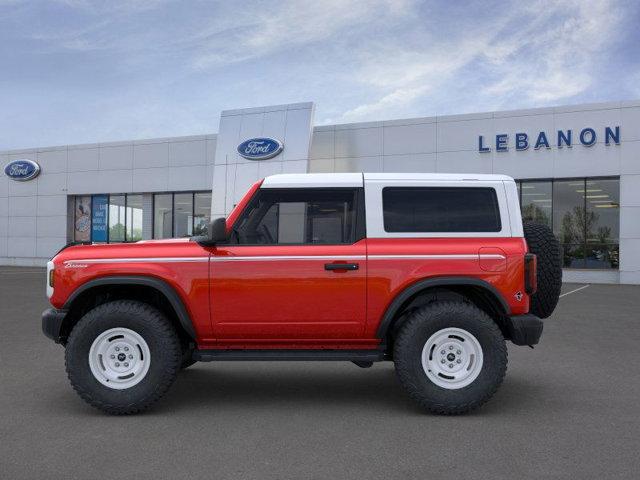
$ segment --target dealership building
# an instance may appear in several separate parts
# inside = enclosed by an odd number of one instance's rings
[[[24,149],[0,152],[0,265],[42,265],[69,241],[118,242],[189,236],[203,232],[210,218],[227,214],[253,181],[275,173],[330,172],[405,172],[492,173],[509,175],[517,180],[523,217],[550,225],[563,246],[564,281],[640,284],[640,100],[609,103],[315,126],[313,102],[223,111],[217,134]]]

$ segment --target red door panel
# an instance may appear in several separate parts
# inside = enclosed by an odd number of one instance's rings
[[[301,348],[311,348],[314,342],[320,343],[330,338],[339,343],[357,343],[363,334],[366,315],[366,240],[350,245],[258,246],[220,246],[213,249],[210,266],[211,290],[211,315],[215,337],[219,343],[244,344],[242,348],[250,348],[251,343],[271,344],[281,348],[283,343],[299,343]],[[335,263],[349,264],[344,269],[333,267]]]

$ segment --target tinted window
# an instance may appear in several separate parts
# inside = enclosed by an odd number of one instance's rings
[[[530,181],[523,182],[520,189],[521,193],[521,208],[523,221],[528,221],[545,224],[550,227],[552,226],[552,181]]]
[[[563,267],[570,268],[604,269],[619,268],[619,179],[607,179],[587,178],[585,179],[559,180],[553,181],[553,200],[552,204],[554,233],[562,243]]]
[[[154,197],[154,238],[158,239],[169,238],[173,237],[172,232],[173,204],[172,194],[156,194]]]
[[[174,196],[174,232],[173,237],[184,237],[192,235],[193,215],[193,193],[176,193]]]
[[[468,187],[385,187],[383,191],[383,205],[384,227],[387,232],[497,232],[501,230],[501,225],[497,197],[494,188]]]
[[[126,204],[127,208],[126,213],[126,241],[131,242],[142,240],[143,218],[143,199],[142,195],[127,194],[126,199]]]
[[[126,218],[125,199],[125,195],[109,195],[109,242],[125,242],[125,224]]]
[[[210,212],[212,196],[210,192],[194,193],[194,235],[203,235],[207,232],[207,227],[210,221]]]
[[[323,189],[295,190],[271,190],[265,189],[260,191],[245,211],[235,227],[232,241],[242,244],[336,244],[353,243],[355,227],[355,191],[351,189],[327,190]]]

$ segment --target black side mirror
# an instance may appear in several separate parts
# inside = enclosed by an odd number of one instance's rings
[[[209,240],[212,244],[224,242],[228,239],[226,223],[226,220],[223,216],[214,220],[209,224],[208,231],[208,236]]]
[[[223,216],[210,222],[207,230],[207,234],[202,236],[193,237],[192,240],[203,246],[212,246],[216,244],[225,242],[228,238],[226,227],[226,220]]]

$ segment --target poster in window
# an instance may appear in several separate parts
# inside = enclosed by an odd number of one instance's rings
[[[107,242],[107,219],[108,197],[107,195],[94,195],[92,203],[92,215],[93,219],[92,226],[92,242]]]
[[[90,241],[91,229],[91,196],[77,196],[75,200],[74,234],[75,241],[84,242]]]

